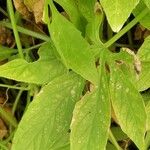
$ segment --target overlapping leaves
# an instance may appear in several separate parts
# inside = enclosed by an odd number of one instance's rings
[[[70,16],[72,23],[58,12],[52,1],[49,3],[52,15],[51,21],[46,19],[54,46],[50,43],[48,43],[41,48],[39,52],[40,59],[34,63],[29,63],[24,60],[18,59],[12,61],[0,67],[0,76],[16,80],[31,83],[42,84],[49,83],[42,88],[40,92],[35,98],[29,107],[22,119],[14,138],[12,149],[15,150],[31,150],[42,150],[68,149],[75,150],[94,150],[105,149],[107,143],[110,123],[110,100],[118,122],[118,124],[121,128],[136,145],[139,149],[144,150],[144,139],[146,131],[146,116],[145,107],[141,96],[131,80],[127,79],[130,77],[130,72],[126,72],[126,69],[117,59],[117,55],[109,57],[108,52],[106,48],[103,49],[104,52],[100,54],[100,64],[96,67],[94,55],[91,50],[91,46],[82,35],[75,24],[78,15],[82,14],[89,24],[90,24],[86,31],[90,39],[97,39],[97,34],[99,29],[100,22],[96,22],[96,24],[91,24],[95,17],[95,15],[91,9],[95,6],[95,0],[91,1],[78,1],[81,5],[77,8],[81,11],[77,16],[71,13],[70,4],[74,10],[77,6],[71,1],[60,2],[59,0],[55,0],[61,5],[61,3]],[[101,2],[109,22],[114,31],[119,31],[130,14],[139,1],[135,0],[129,3],[125,0],[124,1],[114,0],[112,4],[106,0],[102,0]],[[138,54],[142,62],[142,71],[140,75],[138,83],[141,89],[145,88],[140,83],[141,77],[144,72],[144,68],[146,61],[149,65],[148,45],[149,39],[148,38]],[[82,77],[90,82],[94,87],[91,91],[86,93],[79,102],[77,102],[82,94],[84,82]],[[118,57],[127,63],[129,57],[122,53]],[[113,5],[118,9],[111,8]],[[91,13],[87,13],[89,8]],[[58,58],[54,53],[58,53]],[[70,129],[71,124],[71,132],[69,135]],[[96,36],[92,36],[94,32]],[[149,85],[146,84],[146,89]],[[70,68],[72,71],[68,72]],[[67,8],[66,4],[69,4]],[[83,9],[86,3],[85,9]]]
[[[134,0],[130,1],[126,0],[102,0],[100,1],[106,14],[108,21],[111,27],[114,32],[118,32],[122,27],[130,15],[132,11],[136,6],[139,2],[139,0]]]
[[[108,88],[107,76],[105,71],[104,62],[103,63],[102,67],[101,65],[99,81],[100,85],[94,89],[91,93],[87,93],[77,104],[74,111],[71,128],[72,132],[71,133],[71,150],[96,150],[105,149],[108,137],[109,128],[110,124],[110,102]]]
[[[16,59],[9,62],[4,65],[0,66],[0,77],[2,77],[15,80],[18,81],[30,83],[40,84],[44,84],[47,83],[56,77],[65,73],[66,71],[66,69],[62,63],[58,60],[54,54],[54,52],[55,48],[51,42],[49,42],[45,44],[39,49],[39,60],[29,63],[26,61],[22,59]]]
[[[138,54],[137,54],[140,59],[142,67],[142,68],[139,78],[137,85],[138,85],[138,89],[142,91],[143,91],[149,88],[150,86],[150,70],[149,72],[150,64],[150,37],[149,37],[145,39],[145,41],[141,47],[138,52]]]
[[[145,123],[146,125],[146,115],[145,108],[143,100],[141,96],[137,90],[132,84],[126,77],[123,73],[120,68],[115,67],[113,70],[113,67],[111,71],[110,88],[111,98],[113,107],[119,124],[124,132],[133,140],[138,147],[140,149],[144,149],[144,138],[146,130]],[[139,114],[140,111],[140,116]]]
[[[72,69],[74,71],[79,74],[86,79],[92,82],[93,83],[97,83],[97,71],[95,67],[95,59],[90,50],[90,46],[86,40],[82,37],[80,32],[74,27],[74,25],[65,18],[56,10],[55,6],[51,3],[50,5],[52,13],[52,22],[49,26],[52,40],[54,43],[59,54],[60,55],[63,62],[68,69]],[[61,27],[60,25],[61,23]]]
[[[62,149],[69,146],[69,136],[70,124],[72,116],[72,114],[75,104],[79,99],[80,96],[83,89],[83,84],[84,82],[82,78],[77,75],[73,73],[69,73],[55,79],[47,85],[41,89],[41,90],[30,105],[27,111],[23,117],[20,123],[14,138],[13,143],[12,150],[42,150],[40,149],[47,150]]]

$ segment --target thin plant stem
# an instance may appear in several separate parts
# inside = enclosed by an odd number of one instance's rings
[[[8,15],[6,11],[4,11],[0,6],[0,12],[3,13],[7,18],[8,16]]]
[[[133,46],[132,35],[130,29],[127,33],[128,37],[128,39],[130,46]]]
[[[26,110],[27,110],[31,100],[30,91],[28,91],[27,96],[27,98],[25,110],[24,112],[26,112]]]
[[[17,32],[17,27],[15,19],[13,7],[12,0],[7,0],[7,4],[9,12],[11,22],[14,34],[16,42],[17,45],[20,58],[24,59],[24,57],[21,43],[18,31]]]
[[[111,130],[109,132],[109,139],[111,143],[115,146],[117,150],[122,150],[122,149],[117,142]]]
[[[16,130],[13,130],[10,134],[8,138],[3,141],[3,145],[4,143],[5,145],[12,139],[14,135]]]
[[[2,106],[0,106],[0,116],[1,116],[7,120],[10,124],[11,125],[16,128],[17,126],[17,122],[13,116],[6,111],[4,110]]]
[[[127,25],[119,32],[114,36],[107,42],[103,45],[108,48],[109,47],[113,44],[129,30],[141,20],[149,11],[149,9],[147,8],[145,9],[134,19]]]
[[[23,90],[20,90],[18,93],[18,94],[13,105],[12,112],[13,116],[15,112],[19,101],[21,96],[23,92]]]
[[[21,33],[28,35],[35,38],[40,39],[44,41],[49,41],[50,39],[50,37],[44,34],[38,33],[25,28],[18,26],[17,25],[17,30]],[[9,23],[4,21],[0,21],[0,25],[4,26],[10,29],[12,29],[12,25]]]
[[[0,84],[0,87],[8,88],[13,89],[22,90],[26,91],[31,90],[29,88],[21,87],[14,86],[12,85]]]
[[[23,50],[28,51],[41,47],[40,46],[42,45],[46,43],[47,42],[43,42],[43,43],[38,44],[25,49]]]

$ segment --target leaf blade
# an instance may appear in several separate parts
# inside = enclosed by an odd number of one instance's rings
[[[87,93],[77,104],[75,108],[72,122],[71,127],[71,150],[94,150],[105,149],[108,137],[109,128],[110,122],[110,105],[108,93],[107,84],[107,77],[103,74],[101,74],[101,80],[100,78],[101,84],[99,89],[99,87],[95,89],[91,93]]]
[[[39,84],[43,84],[47,83],[56,77],[63,74],[67,71],[63,64],[58,60],[56,58],[53,52],[53,48],[51,44],[49,42],[45,44],[39,49],[39,53],[40,59],[37,61],[30,63],[22,59],[16,59],[5,64],[1,66],[0,67],[0,77],[4,77],[10,79],[16,80],[22,82],[32,83]]]
[[[133,141],[137,145],[140,150],[144,149],[144,138],[146,130],[145,128],[146,120],[146,115],[145,108],[142,97],[141,96],[138,92],[137,90],[124,75],[121,71],[120,69],[116,68],[117,69],[112,69],[110,84],[110,90],[112,103],[118,122],[122,129]]]
[[[64,145],[68,144],[69,140],[69,128],[71,120],[72,114],[73,109],[76,102],[79,98],[81,94],[83,87],[83,79],[75,74],[71,73],[64,75],[54,80],[43,88],[30,105],[27,111],[23,117],[20,123],[17,131],[14,138],[13,143],[12,150],[18,150],[22,149],[23,150],[30,150],[37,149],[35,150],[47,149],[51,150],[55,149],[59,149],[59,147],[63,149]],[[21,146],[24,145],[23,147]]]
[[[128,0],[101,0],[101,3],[103,8],[105,12],[109,23],[111,27],[114,32],[118,32],[122,27],[123,25],[126,21],[130,15],[132,11],[136,6],[139,2],[139,0],[133,0],[129,2]]]
[[[67,68],[72,69],[86,79],[92,82],[93,83],[97,83],[97,77],[98,79],[97,72],[95,65],[95,59],[90,50],[90,46],[83,37],[82,37],[80,32],[67,20],[61,15],[59,14],[53,4],[51,4],[52,16],[52,22],[49,26],[52,40],[54,43],[57,49],[57,50],[61,57],[63,62],[67,67]],[[61,26],[59,25],[60,23],[61,25]]]

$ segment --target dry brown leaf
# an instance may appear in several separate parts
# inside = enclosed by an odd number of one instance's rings
[[[7,136],[8,131],[6,125],[5,125],[3,120],[0,118],[0,139],[2,139],[6,136]]]
[[[150,35],[150,30],[147,29],[140,25],[139,24],[136,28],[134,35],[134,40],[139,40],[144,41],[144,39]]]
[[[3,92],[5,91],[0,91],[0,107],[2,107],[6,113],[7,112],[11,117],[12,115],[12,108],[8,102],[7,103],[8,99],[7,93]],[[5,118],[1,117],[0,119],[2,119],[6,125],[10,125],[9,124]]]
[[[13,44],[14,46],[14,39],[12,35],[12,32],[8,29],[4,27],[0,26],[0,44],[3,45],[7,45],[11,47],[12,47]]]
[[[5,123],[3,119],[1,117],[0,119],[0,139],[2,139],[7,136],[8,131]],[[3,92],[0,91],[0,106],[2,106],[5,101],[5,97],[3,93]]]
[[[33,12],[35,19],[36,23],[42,22],[43,13],[44,3],[45,0],[24,0],[24,4],[25,4],[29,11]]]
[[[13,0],[16,10],[21,14],[22,14],[25,19],[30,20],[31,20],[32,16],[32,15],[28,9],[27,8],[23,1],[24,0]]]

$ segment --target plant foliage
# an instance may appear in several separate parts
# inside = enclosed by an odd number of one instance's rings
[[[140,22],[145,28],[150,29],[150,4],[149,0],[91,0],[46,0],[43,4],[43,21],[46,25],[50,35],[47,41],[41,45],[38,51],[38,55],[39,59],[35,61],[24,58],[18,58],[17,49],[12,49],[4,47],[0,47],[0,60],[8,58],[8,62],[0,66],[0,77],[9,79],[24,83],[29,87],[29,92],[33,97],[33,99],[23,116],[14,135],[12,146],[12,150],[103,150],[122,149],[117,142],[126,139],[130,139],[136,146],[139,150],[145,150],[149,147],[150,129],[150,95],[146,101],[141,92],[150,88],[150,36],[147,37],[136,54],[128,48],[121,47],[119,52],[115,53],[110,50],[121,36],[129,31],[136,23]],[[108,22],[108,27],[110,32],[107,31],[108,37],[111,36],[105,44],[103,34],[106,29],[104,25],[106,21],[105,16]],[[34,5],[35,0],[24,0],[27,7]],[[62,15],[57,7],[58,5],[62,7],[66,15]],[[111,126],[111,118],[115,120],[116,127]],[[129,24],[129,17],[133,14],[135,17]],[[28,54],[26,51],[23,51],[24,56]],[[36,88],[32,88],[33,83]],[[116,35],[112,36],[114,31]],[[88,90],[84,87],[88,86]]]

